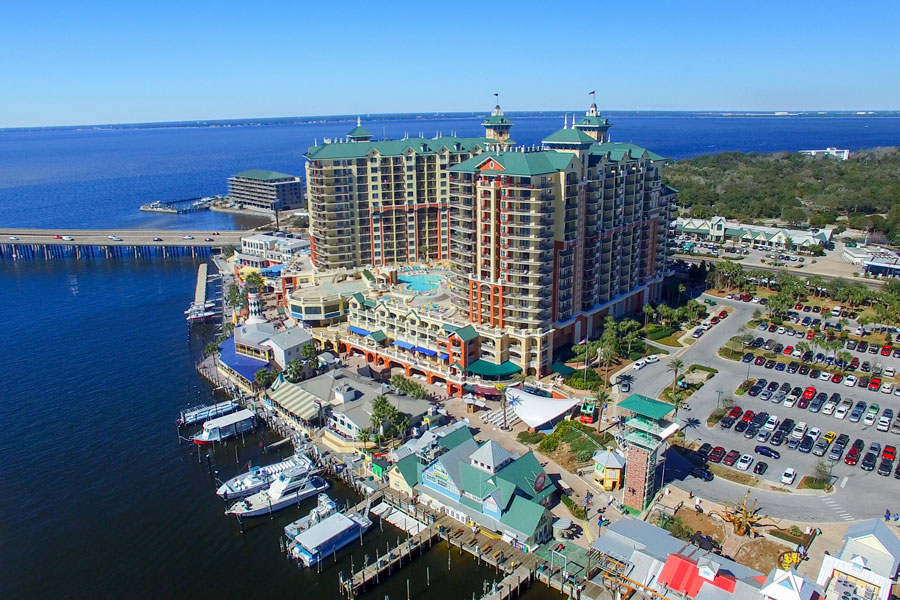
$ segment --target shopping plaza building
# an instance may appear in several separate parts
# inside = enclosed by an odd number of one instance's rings
[[[349,297],[348,329],[339,341],[342,351],[358,350],[376,365],[398,366],[448,384],[448,392],[461,391],[468,377],[489,381],[508,378],[513,374],[547,375],[555,350],[598,335],[605,317],[637,313],[644,304],[657,302],[668,267],[667,248],[672,234],[671,213],[677,191],[660,183],[664,158],[634,144],[608,142],[609,123],[592,105],[585,115],[544,138],[539,148],[516,147],[509,137],[513,123],[498,106],[484,122],[484,138],[439,137],[376,142],[360,124],[342,141],[312,147],[306,154],[312,261],[317,270],[356,269],[366,271],[367,289]]]

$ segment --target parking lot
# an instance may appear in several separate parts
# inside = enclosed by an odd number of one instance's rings
[[[790,407],[761,398],[735,394],[736,389],[747,377],[777,382],[779,391],[785,383],[793,389],[814,386],[817,394],[840,394],[841,400],[864,401],[868,408],[874,403],[879,404],[879,416],[885,407],[897,411],[900,399],[896,396],[833,382],[787,372],[787,365],[798,358],[779,356],[778,361],[786,364],[783,371],[721,358],[716,351],[733,336],[741,334],[741,328],[751,317],[758,305],[738,300],[720,300],[719,304],[735,307],[729,318],[715,326],[705,335],[678,355],[686,365],[699,364],[715,367],[719,372],[691,397],[687,408],[678,412],[688,442],[718,446],[760,459],[753,449],[761,443],[733,430],[706,426],[706,418],[721,399],[730,396],[741,409],[767,412],[782,421],[787,418],[806,422],[808,428],[817,428],[823,433],[847,434],[851,446],[856,439],[864,440],[867,450],[873,441],[883,446],[900,446],[900,434],[876,430],[876,424],[866,425],[862,417],[858,423],[849,422],[850,410],[841,418],[800,408],[797,402]],[[840,460],[831,464],[835,492],[826,496],[758,491],[758,495],[766,498],[770,513],[786,517],[809,517],[828,521],[875,517],[882,513],[900,493],[900,480],[878,475],[876,466],[873,472],[864,472],[859,464],[851,466],[844,463],[845,449]],[[781,454],[779,459],[764,458],[769,470],[761,477],[773,486],[794,491],[802,476],[814,474],[817,462],[827,458],[830,448],[821,457],[782,446],[770,446]],[[671,372],[667,371],[667,359],[634,373],[633,390],[654,398],[666,384],[671,385]],[[732,500],[738,492],[737,485],[719,478],[711,482],[703,482],[688,476],[684,483],[686,487],[711,499]],[[796,338],[777,333],[752,330],[753,334],[775,339],[784,345],[796,345]],[[900,368],[900,358],[882,356],[879,346],[878,361],[885,368]],[[796,481],[790,486],[781,483],[781,474],[787,466],[797,470]],[[840,370],[823,362],[814,364],[822,371],[832,373]],[[852,356],[874,362],[874,355],[849,351]]]

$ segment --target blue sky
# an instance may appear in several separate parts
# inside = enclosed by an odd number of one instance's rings
[[[341,2],[162,1],[150,2],[16,2],[0,1],[0,83],[0,127],[393,112],[487,110],[498,91],[505,110],[559,110],[583,107],[592,89],[602,110],[883,110],[900,108],[900,3],[808,1],[681,1],[629,3],[529,2]]]

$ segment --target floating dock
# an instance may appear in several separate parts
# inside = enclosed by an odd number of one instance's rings
[[[194,299],[194,305],[200,307],[204,307],[206,303],[206,294],[208,274],[208,264],[204,262],[199,265]]]

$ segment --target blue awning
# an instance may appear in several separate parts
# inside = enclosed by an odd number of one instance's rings
[[[354,326],[350,325],[348,328],[349,331],[358,335],[365,336],[371,335],[370,334],[370,332],[364,329]]]
[[[416,347],[414,345],[409,343],[398,340],[397,340],[393,342],[394,345],[407,350],[412,350]]]
[[[424,354],[428,356],[436,356],[437,352],[436,351],[425,348],[424,347],[416,346],[414,351]]]
[[[220,362],[250,383],[254,382],[256,371],[263,368],[270,368],[270,362],[235,353],[235,348],[234,339],[232,335],[219,346],[220,352],[219,358]]]
[[[285,266],[284,264],[271,265],[273,266],[266,267],[260,270],[260,274],[263,276],[275,276],[281,273]]]
[[[449,355],[446,353],[440,353],[437,357],[441,360],[445,360],[449,358]]]

